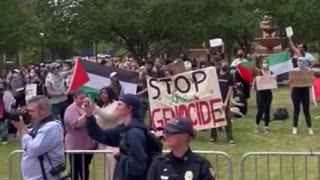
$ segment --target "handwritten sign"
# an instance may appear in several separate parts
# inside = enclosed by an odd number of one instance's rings
[[[267,76],[257,76],[256,79],[257,90],[264,90],[277,89],[277,82],[276,80],[273,76],[269,75]]]
[[[312,87],[313,83],[313,81],[314,71],[310,70],[307,70],[303,71],[290,71],[289,74],[289,86],[292,87]]]
[[[216,70],[213,66],[206,68],[187,72],[175,75],[170,78],[165,78],[157,79],[148,77],[148,88],[151,117],[151,121],[154,128],[163,127],[166,123],[168,121],[177,116],[183,116],[192,120],[195,129],[200,130],[209,129],[226,125],[225,114],[222,108],[222,101]]]
[[[37,84],[28,84],[27,83],[25,92],[26,96],[26,100],[28,100],[32,97],[37,95]]]

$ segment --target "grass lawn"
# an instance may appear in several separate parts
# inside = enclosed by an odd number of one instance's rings
[[[266,134],[262,133],[258,134],[253,133],[254,129],[254,117],[256,112],[255,97],[255,93],[252,93],[252,97],[249,104],[249,112],[247,116],[240,120],[235,120],[233,129],[236,145],[227,145],[225,137],[225,133],[220,133],[217,145],[207,143],[209,136],[209,131],[202,132],[198,133],[197,140],[192,144],[193,150],[203,150],[222,151],[227,153],[231,156],[233,161],[234,177],[235,180],[239,180],[240,168],[240,161],[242,156],[247,152],[266,151],[273,151],[277,152],[281,151],[300,152],[304,152],[317,151],[320,146],[318,143],[320,130],[319,126],[320,126],[319,120],[314,117],[320,116],[319,108],[311,106],[315,135],[311,136],[307,134],[307,130],[304,118],[302,112],[299,124],[299,135],[291,135],[292,123],[291,118],[284,122],[277,121],[270,124],[271,132],[270,134]],[[292,179],[293,174],[295,174],[297,179],[308,179],[304,176],[307,174],[309,179],[319,179],[319,169],[320,159],[312,157],[306,159],[302,157],[294,159],[295,163],[291,157],[283,157],[283,162],[281,165],[282,169],[283,179]],[[254,166],[257,163],[258,168],[257,179],[268,179],[266,171],[268,168],[271,170],[270,179],[280,179],[280,164],[279,157],[273,157],[267,158],[263,157],[256,160],[253,158],[249,158],[249,160],[246,164],[246,180],[256,179],[256,176]],[[16,141],[12,140],[7,146],[0,146],[0,180],[7,177],[8,155],[12,151],[20,148]],[[273,100],[272,109],[282,106],[288,108],[290,111],[290,116],[292,116],[291,110],[292,106],[289,90],[290,89],[282,88],[273,92]],[[214,167],[218,170],[219,180],[226,179],[226,162],[221,158],[216,159],[216,156],[208,156]],[[270,162],[270,167],[266,166],[268,161]],[[308,169],[305,173],[304,169],[307,165]],[[293,166],[297,169],[293,172]],[[19,163],[15,166],[18,167]]]

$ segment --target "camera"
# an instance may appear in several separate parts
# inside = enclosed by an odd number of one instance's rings
[[[25,124],[29,124],[30,122],[30,116],[27,110],[23,108],[19,108],[15,109],[12,109],[10,113],[10,119],[13,121],[20,121],[20,117],[22,117]]]
[[[71,180],[70,176],[69,175],[66,170],[66,166],[63,162],[62,164],[60,164],[57,166],[53,167],[50,171],[51,175],[57,177],[59,177],[59,180]]]

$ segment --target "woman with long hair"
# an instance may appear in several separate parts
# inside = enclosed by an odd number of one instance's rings
[[[269,68],[268,63],[263,57],[257,57],[254,61],[255,63],[253,71],[255,76],[254,80],[253,85],[252,87],[256,89],[256,96],[257,110],[255,122],[256,122],[255,130],[255,134],[259,132],[259,126],[260,122],[264,116],[264,119],[265,125],[264,129],[265,133],[269,133],[270,132],[269,128],[270,116],[270,112],[272,100],[273,99],[272,90],[270,89],[258,90],[257,87],[257,78],[255,77],[262,76],[269,76],[273,75]]]
[[[292,134],[297,134],[298,132],[298,124],[300,109],[301,104],[305,117],[306,123],[308,127],[308,133],[311,135],[315,134],[314,133],[312,127],[311,117],[310,112],[310,87],[293,87],[291,92],[291,96],[293,104],[293,125]],[[290,37],[289,39],[289,45],[291,49],[294,53],[292,60],[293,65],[296,71],[301,71],[309,70],[312,64],[312,61],[306,57],[304,52],[295,47]]]
[[[117,110],[116,109],[118,105],[118,97],[117,95],[111,87],[105,87],[100,90],[100,98],[97,105],[95,109],[96,119],[97,117],[97,122],[99,126],[105,129],[113,128],[119,125],[118,118]],[[112,155],[111,154],[107,154],[106,156],[107,162],[106,166],[107,168],[106,173],[113,172],[113,171],[115,167],[116,161]],[[108,146],[100,144],[99,145],[99,149],[102,150],[112,150],[113,147]],[[106,174],[106,177],[112,177],[112,175]]]

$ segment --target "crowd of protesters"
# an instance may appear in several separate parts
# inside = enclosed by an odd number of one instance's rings
[[[176,178],[197,177],[194,179],[214,179],[214,172],[210,163],[205,159],[193,153],[189,146],[189,141],[195,137],[195,133],[189,120],[183,117],[178,117],[169,122],[164,129],[164,144],[171,148],[173,152],[155,159],[152,164],[148,164],[148,143],[149,137],[145,132],[149,130],[144,121],[149,108],[146,77],[150,76],[158,78],[173,76],[174,72],[167,66],[171,63],[183,63],[186,71],[212,66],[216,67],[223,103],[222,107],[225,111],[227,124],[225,128],[228,144],[235,144],[232,127],[232,118],[245,116],[247,112],[247,100],[250,96],[250,83],[244,80],[235,69],[240,63],[250,60],[254,61],[254,76],[272,75],[268,63],[263,57],[247,56],[244,50],[238,50],[236,59],[229,65],[221,53],[211,53],[208,49],[208,59],[204,61],[199,61],[195,58],[182,57],[175,60],[164,60],[159,58],[143,61],[141,66],[134,58],[126,58],[123,62],[116,58],[102,59],[98,61],[101,65],[139,72],[137,95],[125,94],[115,72],[110,74],[111,83],[100,90],[100,96],[96,103],[90,102],[82,91],[77,91],[72,94],[67,93],[68,88],[73,70],[73,61],[58,61],[47,64],[31,65],[18,69],[2,70],[0,80],[0,140],[3,145],[7,143],[8,131],[11,123],[17,130],[18,137],[22,139],[22,145],[26,147],[33,141],[37,141],[38,132],[34,132],[33,136],[29,137],[24,122],[10,122],[11,112],[15,109],[26,109],[31,116],[31,125],[42,124],[43,126],[36,127],[40,134],[41,129],[54,128],[58,133],[62,129],[53,123],[49,126],[38,122],[44,122],[50,119],[59,119],[64,131],[65,137],[63,143],[67,150],[84,150],[105,149],[114,151],[112,155],[106,155],[108,159],[108,165],[114,170],[113,179],[160,179],[164,177]],[[269,133],[270,112],[272,100],[272,89],[258,91],[253,83],[253,87],[256,91],[257,110],[254,133],[260,133],[259,124],[263,119],[265,123],[264,132]],[[301,103],[306,117],[309,134],[313,134],[309,109],[309,88],[292,88],[292,99],[294,107],[294,120],[292,133],[297,135],[298,117]],[[71,178],[75,180],[80,179],[85,180],[89,179],[89,167],[94,154],[69,154]],[[296,48],[291,41],[292,61],[297,70],[306,70],[312,66],[314,59],[311,54],[306,52],[306,46]],[[25,88],[26,84],[37,84],[37,96],[26,102]],[[217,143],[218,129],[212,129],[209,143]],[[36,109],[36,105],[30,110],[29,103],[36,104],[38,108],[46,109],[39,117],[33,113]],[[165,169],[171,167],[166,159],[171,159],[176,162],[170,171],[161,172]],[[45,170],[40,173],[45,177],[47,172],[53,167],[42,165]],[[176,172],[176,166],[183,166],[183,172]],[[200,169],[196,175],[192,169]],[[41,140],[45,141],[43,136]]]

